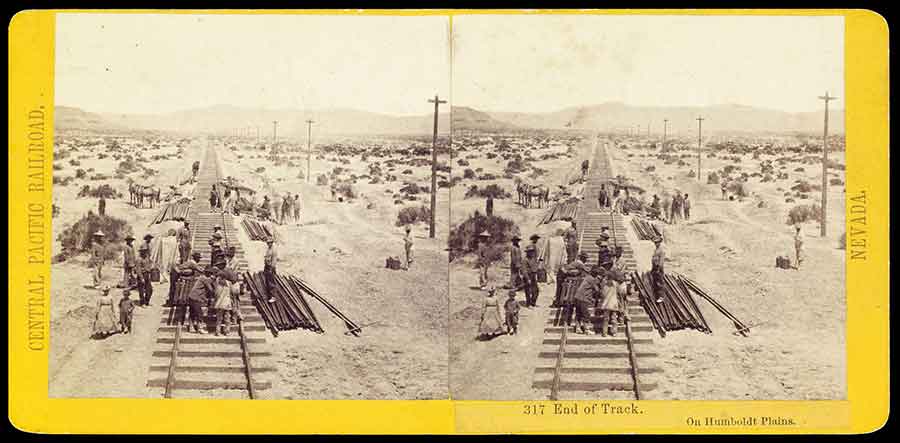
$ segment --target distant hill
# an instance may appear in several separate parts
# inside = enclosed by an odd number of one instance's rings
[[[645,131],[649,121],[653,133],[661,133],[664,119],[669,119],[668,127],[670,133],[685,133],[696,128],[698,115],[704,117],[703,127],[705,132],[822,132],[823,112],[794,113],[734,104],[698,107],[650,107],[632,106],[621,103],[612,102],[598,105],[568,108],[555,112],[541,113],[483,112],[495,120],[523,128],[554,129],[626,130],[641,125],[641,130]],[[838,109],[829,112],[829,132],[844,133],[844,110]]]
[[[476,110],[472,108],[459,106],[452,106],[452,117],[453,131],[471,131],[494,132],[514,131],[521,128],[513,124],[497,120],[487,113]]]
[[[327,109],[308,112],[294,109],[275,110],[243,108],[224,105],[160,114],[112,114],[90,113],[75,107],[56,106],[56,127],[65,130],[119,131],[125,129],[163,131],[180,133],[229,134],[236,128],[252,127],[251,133],[255,135],[258,126],[262,137],[272,137],[273,121],[278,121],[277,132],[280,136],[305,137],[307,130],[306,119],[315,120],[313,128],[318,134],[431,134],[433,129],[433,115],[427,114],[412,116],[396,116],[349,109]],[[439,133],[449,133],[449,114],[439,114]]]

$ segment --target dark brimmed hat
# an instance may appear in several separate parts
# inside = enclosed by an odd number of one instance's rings
[[[145,239],[145,240],[154,238],[154,236],[152,234],[148,233],[142,238]]]
[[[513,238],[512,236],[511,241],[516,242],[521,240],[521,238],[517,235],[513,235]]]
[[[133,235],[129,234],[130,235],[126,236],[124,240],[126,241],[126,242],[135,240],[135,237]]]
[[[191,254],[192,259],[193,258],[198,257],[202,257],[202,254],[200,252],[196,251]]]
[[[529,237],[530,240],[537,240],[541,238],[542,237],[537,234],[534,234]]]

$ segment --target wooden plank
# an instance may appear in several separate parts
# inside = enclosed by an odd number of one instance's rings
[[[629,383],[601,382],[561,382],[559,385],[559,391],[581,391],[586,392],[609,391],[633,391],[633,384]],[[552,380],[538,381],[533,382],[532,387],[538,389],[547,389],[552,384]],[[648,383],[643,386],[645,391],[652,391],[658,388],[657,383]]]
[[[573,351],[571,352],[566,352],[566,358],[577,359],[582,359],[593,358],[600,359],[629,358],[629,352],[591,352]],[[641,358],[647,358],[658,357],[658,354],[654,352],[639,352],[635,354]],[[554,352],[539,352],[539,358],[546,358],[551,359],[556,358],[558,354]]]
[[[247,386],[245,382],[215,381],[185,380],[177,380],[174,385],[175,390],[246,390]],[[271,389],[272,382],[264,381],[266,382],[254,382],[254,390],[262,390]],[[166,379],[150,379],[147,384],[148,387],[164,387]]]
[[[178,366],[178,373],[242,373],[245,371],[243,366]],[[160,372],[168,370],[168,366],[164,365],[153,365],[149,368],[151,372]],[[273,367],[255,367],[253,372],[274,372],[278,370]]]
[[[177,356],[186,358],[193,357],[231,358],[243,358],[243,353],[239,351],[181,351]],[[169,351],[154,351],[152,355],[154,357],[170,357],[172,353]],[[273,355],[268,352],[252,352],[249,354],[253,357],[267,357]]]
[[[633,369],[629,367],[566,367],[561,369],[561,373],[566,374],[630,374]],[[556,371],[556,367],[539,367],[534,370],[535,374],[552,373]],[[640,368],[640,373],[648,374],[651,373],[662,373],[662,368]]]

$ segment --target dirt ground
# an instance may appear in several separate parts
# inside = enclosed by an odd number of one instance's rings
[[[318,186],[297,178],[299,167],[277,166],[248,147],[232,151],[223,147],[218,152],[226,175],[233,175],[262,194],[300,193],[303,204],[300,224],[278,226],[279,272],[298,275],[363,328],[360,338],[344,334],[345,325],[318,303],[310,302],[326,333],[317,334],[301,330],[284,332],[268,339],[267,350],[274,351],[278,375],[269,398],[304,399],[430,399],[447,397],[446,244],[449,191],[439,188],[435,239],[428,238],[427,222],[413,225],[414,261],[410,271],[385,269],[385,258],[403,255],[403,228],[395,226],[399,207],[384,189],[401,187],[402,181],[371,185],[361,179],[356,186],[361,196],[351,202],[332,201],[328,186]],[[145,387],[166,284],[156,286],[152,306],[136,311],[133,335],[117,334],[103,340],[90,340],[90,326],[96,310],[96,291],[85,287],[91,280],[86,254],[52,266],[51,311],[50,395],[56,397],[146,397],[152,395]],[[110,179],[89,184],[109,183],[125,194],[124,200],[108,200],[107,214],[126,219],[133,227],[138,238],[145,232],[161,233],[179,224],[172,222],[145,228],[157,211],[130,207],[124,180]],[[186,147],[183,158],[151,161],[146,165],[160,171],[150,182],[167,186],[185,175],[193,159],[201,157],[208,141],[197,138]],[[55,234],[82,216],[89,209],[96,211],[96,199],[74,199],[82,179],[66,187],[55,187],[54,197],[62,211],[54,221]],[[360,158],[336,155],[334,162],[312,159],[313,177],[339,164],[347,170],[362,171],[367,165]],[[262,242],[243,241],[251,271],[260,270],[265,246]],[[114,170],[117,162],[95,159],[101,148],[79,150],[87,156],[81,161],[100,172]],[[416,167],[402,179],[426,184],[430,178],[430,167]],[[122,270],[120,263],[107,264],[104,281],[114,285]],[[430,195],[422,192],[412,204],[427,204]],[[67,165],[57,175],[74,175],[74,168]],[[131,150],[141,147],[137,140]]]
[[[846,399],[845,300],[844,251],[837,247],[844,226],[844,185],[829,187],[829,237],[819,238],[817,221],[803,224],[805,260],[799,270],[784,270],[773,267],[777,254],[793,258],[793,228],[785,223],[788,210],[796,204],[812,204],[820,193],[812,191],[809,198],[786,203],[784,194],[798,178],[820,184],[822,167],[801,162],[801,155],[783,154],[792,158],[783,165],[788,178],[764,183],[754,176],[746,183],[751,195],[741,200],[722,200],[719,185],[699,183],[687,174],[696,161],[685,157],[686,165],[666,164],[656,158],[656,150],[616,147],[613,140],[602,140],[608,144],[615,174],[626,175],[652,194],[676,190],[691,195],[692,212],[690,221],[664,227],[668,249],[667,272],[677,272],[692,278],[752,329],[748,338],[731,334],[735,326],[707,303],[699,304],[714,333],[709,336],[695,331],[677,331],[655,340],[654,350],[664,371],[658,378],[660,386],[653,399]],[[470,256],[451,263],[450,322],[451,394],[455,399],[545,399],[546,393],[530,389],[550,297],[544,294],[535,308],[521,311],[519,334],[482,342],[474,340],[481,308],[482,292],[470,288],[478,279]],[[509,200],[495,201],[495,214],[516,220],[526,237],[535,231],[544,235],[548,228],[534,228],[544,211],[519,207]],[[745,154],[739,163],[730,158],[703,158],[704,172],[734,164],[749,173],[759,170],[759,161],[783,156],[779,154],[755,159]],[[580,158],[534,164],[551,171],[543,179],[549,184],[559,182],[579,166]],[[479,199],[462,199],[453,194],[453,221],[458,223],[485,203]],[[647,267],[654,246],[646,240],[633,245],[639,268]],[[502,163],[479,159],[487,172],[501,173]],[[508,267],[494,270],[500,280],[508,278]],[[591,147],[590,141],[578,145],[583,158]],[[830,170],[829,176],[844,179],[842,171]],[[541,288],[542,294],[553,293],[551,284]],[[843,154],[830,156],[843,165]],[[511,180],[499,182],[512,191]],[[644,170],[652,164],[656,169],[652,173]],[[639,140],[629,140],[633,147]]]

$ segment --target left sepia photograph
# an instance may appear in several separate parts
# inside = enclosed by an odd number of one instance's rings
[[[450,54],[449,21],[441,16],[391,16],[60,13],[56,20],[55,91],[50,319],[49,397],[57,398],[370,399],[446,399],[448,395],[448,283]]]

